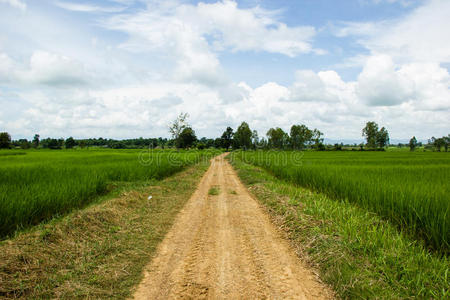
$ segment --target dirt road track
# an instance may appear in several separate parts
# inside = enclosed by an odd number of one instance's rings
[[[134,296],[135,299],[331,299],[330,293],[300,261],[288,244],[280,235],[267,216],[247,191],[228,162],[221,155],[212,160],[212,164],[202,179],[196,191],[178,216],[174,225],[161,244],[155,257],[146,268],[145,275]],[[208,195],[210,187],[217,187],[221,192],[217,195]]]

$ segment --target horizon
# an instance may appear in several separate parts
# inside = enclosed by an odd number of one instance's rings
[[[113,139],[145,137],[169,137],[168,126],[182,111],[190,114],[189,122],[199,137],[219,137],[228,125],[234,129],[244,120],[263,137],[269,128],[279,127],[288,133],[291,125],[302,124],[323,131],[325,141],[362,142],[361,131],[367,121],[374,121],[388,129],[392,144],[407,142],[413,136],[423,142],[434,136],[445,136],[449,133],[450,95],[450,1],[440,0],[413,0],[295,1],[183,1],[109,0],[96,1],[54,0],[37,1],[15,0],[0,0],[0,105],[0,131],[7,131],[14,140],[24,138],[31,139],[36,133],[43,137],[71,137],[78,138],[107,136]]]

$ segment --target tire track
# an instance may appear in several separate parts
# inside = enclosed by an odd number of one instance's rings
[[[144,279],[137,288],[134,299],[330,299],[331,292],[301,263],[287,242],[280,235],[260,206],[250,195],[229,164],[222,155],[213,159],[210,167],[202,179],[196,191],[178,217],[172,228],[159,247],[156,255],[146,269]],[[212,196],[207,193],[212,186],[220,187],[219,195]]]

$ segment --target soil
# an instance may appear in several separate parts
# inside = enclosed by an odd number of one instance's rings
[[[134,295],[134,299],[332,299],[332,294],[329,289],[321,283],[313,271],[300,260],[278,229],[273,224],[264,210],[248,192],[223,154],[213,159],[210,167],[201,180],[198,187],[178,216],[173,226],[159,246],[156,254],[145,270],[144,279],[139,285]],[[210,193],[210,188],[216,188],[218,192]]]

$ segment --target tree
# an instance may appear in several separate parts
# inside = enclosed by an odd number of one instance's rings
[[[414,135],[410,140],[409,143],[410,151],[414,151],[417,146],[418,145],[417,140]]]
[[[85,140],[81,140],[80,142],[79,140],[79,146],[82,150],[83,149],[86,147],[86,141]]]
[[[389,136],[388,131],[384,128],[386,127],[382,127],[377,133],[376,137],[376,141],[379,148],[383,148],[389,144]]]
[[[31,143],[26,139],[20,139],[19,138],[18,143],[21,149],[29,149],[31,147]]]
[[[450,144],[450,134],[447,136],[445,136],[442,138],[444,142],[444,146],[445,152],[448,152],[448,148]]]
[[[252,132],[249,127],[248,123],[244,122],[241,123],[241,124],[235,132],[233,141],[236,148],[249,149],[251,146],[252,142],[251,140],[252,136]]]
[[[223,146],[223,139],[221,138],[216,138],[214,141],[214,147],[218,149],[218,148],[222,148]]]
[[[0,149],[9,149],[11,146],[11,136],[6,132],[1,132],[0,135]]]
[[[253,130],[252,133],[252,137],[251,135],[253,149],[256,150],[257,147],[259,143],[259,139],[258,134],[256,130]]]
[[[378,128],[378,124],[372,121],[371,122],[367,122],[365,127],[363,128],[362,132],[362,136],[366,138],[367,143],[366,143],[368,147],[373,149],[376,148],[377,140]]]
[[[277,127],[278,128],[270,128],[266,134],[268,138],[268,143],[270,148],[271,147],[279,149],[283,149],[288,142],[289,137],[287,133],[284,132],[281,128]]]
[[[186,113],[180,113],[180,114],[173,122],[171,126],[169,126],[169,132],[171,133],[172,137],[175,141],[176,148],[180,148],[181,141],[180,141],[179,137],[182,132],[185,128],[190,127],[188,123],[187,122],[187,118],[190,116]]]
[[[290,133],[290,137],[291,145],[294,150],[300,149],[304,149],[306,145],[306,144],[310,142],[313,136],[313,132],[305,125],[293,125],[291,128]]]
[[[39,137],[40,139],[40,135],[39,134],[35,134],[32,142],[33,148],[36,148],[36,150],[39,146],[40,142]]]
[[[324,149],[323,140],[324,140],[322,137],[323,135],[324,134],[317,129],[314,129],[312,133],[312,141],[314,142],[315,148],[319,150],[323,150]]]
[[[438,138],[432,137],[431,139],[431,143],[432,143],[436,150],[436,151],[440,152],[443,145],[444,147],[445,145],[445,141],[444,137],[442,138]]]
[[[65,144],[66,149],[71,149],[78,144],[76,142],[73,138],[74,137],[70,137],[66,139]]]
[[[227,152],[232,144],[234,133],[233,134],[233,130],[231,127],[227,127],[225,131],[223,133],[221,137],[221,143],[222,143],[221,147],[225,148]]]
[[[192,146],[197,139],[197,138],[194,131],[191,127],[185,127],[179,135],[179,147],[182,148],[188,148]]]
[[[45,148],[54,149],[52,150],[61,149],[62,147],[62,145],[64,141],[65,140],[61,139],[48,138],[44,140],[43,141],[43,147]]]

